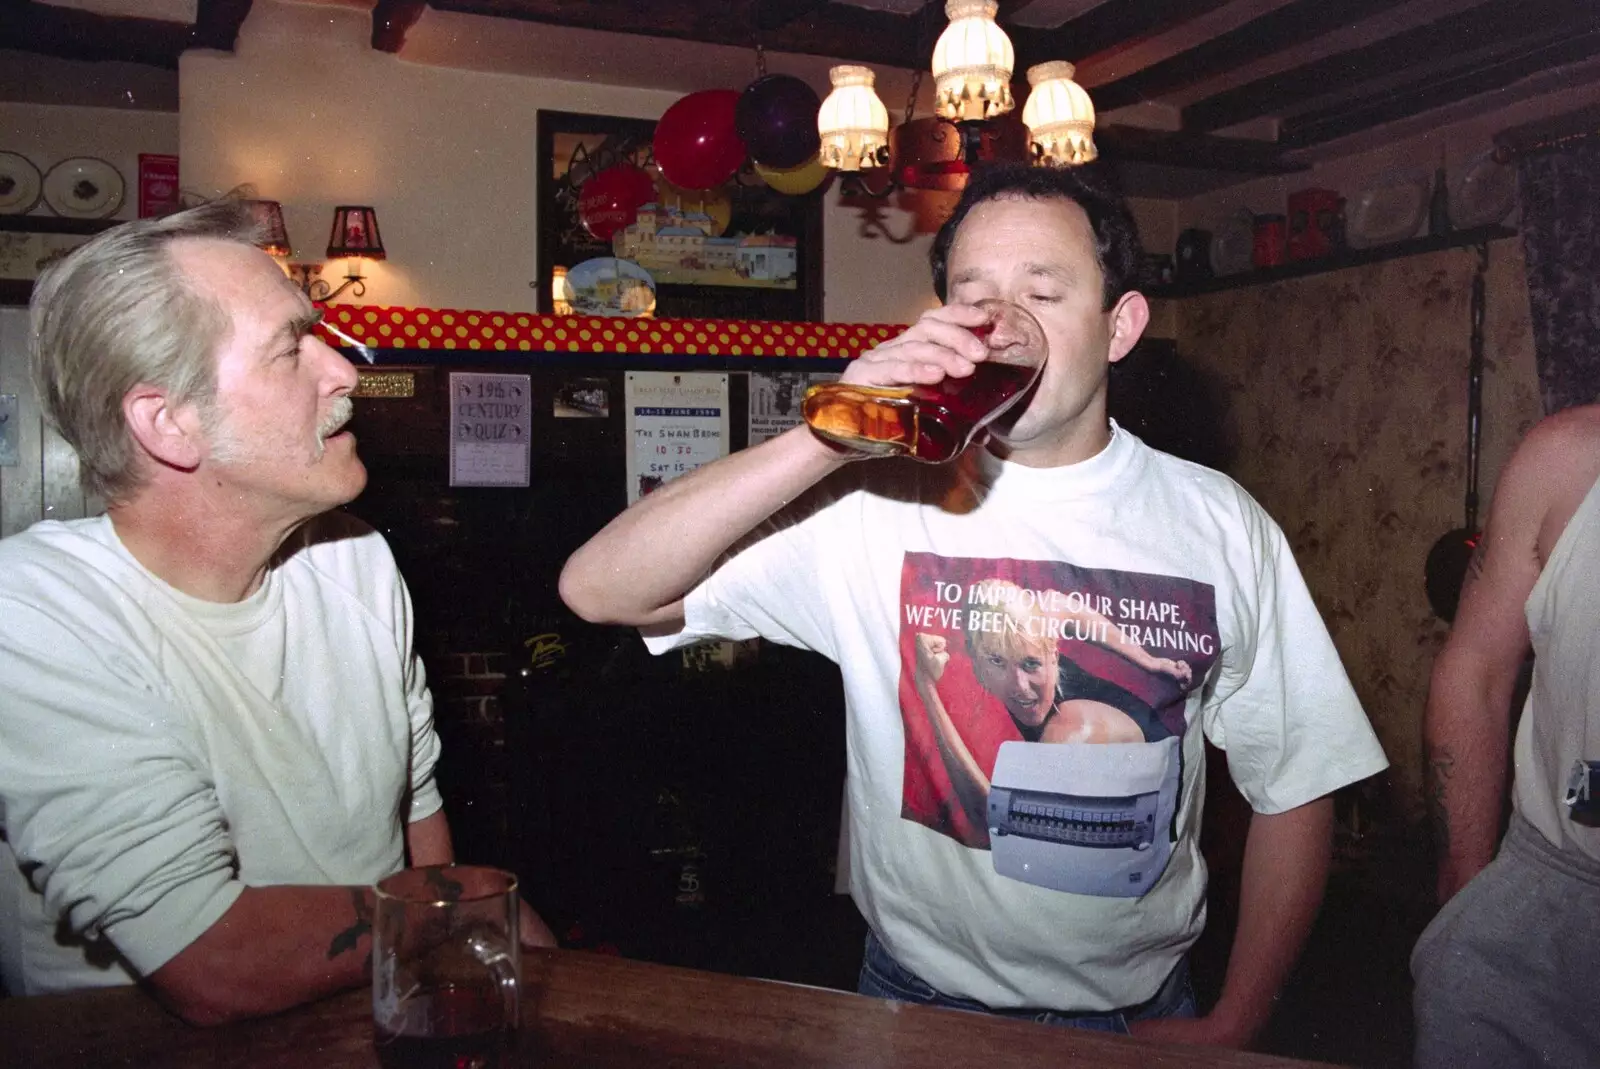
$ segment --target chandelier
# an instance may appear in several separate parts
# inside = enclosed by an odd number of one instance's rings
[[[1012,43],[996,22],[997,0],[946,0],[945,12],[949,22],[934,47],[930,68],[935,81],[936,118],[914,121],[920,127],[930,124],[950,132],[949,136],[919,128],[917,137],[898,137],[892,154],[888,112],[874,90],[872,70],[857,66],[837,66],[830,73],[833,89],[817,113],[824,165],[845,173],[886,166],[910,141],[958,143],[959,157],[946,160],[935,177],[922,176],[920,163],[900,168],[889,185],[936,188],[960,188],[972,163],[1009,154],[1019,140],[1025,142],[1018,154],[1041,166],[1071,166],[1086,163],[1098,156],[1093,139],[1095,112],[1087,92],[1073,80],[1074,65],[1064,60],[1039,64],[1027,70],[1030,91],[1019,130],[1007,115],[1015,106],[1010,84],[1015,62]],[[906,127],[913,127],[908,104]]]

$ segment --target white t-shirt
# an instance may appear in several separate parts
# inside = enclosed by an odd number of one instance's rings
[[[315,519],[289,540],[259,591],[241,603],[221,605],[188,597],[147,572],[122,546],[108,517],[39,524],[0,543],[0,974],[13,995],[127,983],[160,967],[214,924],[247,885],[367,885],[404,865],[403,825],[434,814],[442,804],[432,777],[438,748],[423,670],[413,652],[409,598],[382,536],[342,513]]]
[[[978,449],[944,468],[886,459],[855,464],[735,549],[686,599],[683,631],[647,640],[655,653],[708,637],[762,638],[819,652],[840,664],[846,691],[851,892],[868,922],[898,960],[937,989],[991,1005],[1090,1011],[1130,1006],[1151,997],[1203,927],[1205,872],[1197,841],[1204,786],[1204,743],[1194,724],[1227,753],[1231,775],[1257,812],[1284,812],[1387,766],[1280,530],[1237,484],[1214,471],[1159,453],[1113,425],[1109,447],[1081,464],[1044,470],[1008,464]],[[944,658],[934,689],[953,729],[941,734],[919,682],[918,644]],[[1064,742],[1096,724],[1121,742]]]
[[[1598,481],[1589,491],[1557,541],[1526,602],[1525,612],[1535,656],[1532,683],[1515,739],[1513,795],[1517,811],[1558,848],[1600,863],[1600,830],[1573,822],[1566,801],[1575,762],[1600,760],[1600,628],[1596,628],[1594,607],[1600,594],[1600,487]]]

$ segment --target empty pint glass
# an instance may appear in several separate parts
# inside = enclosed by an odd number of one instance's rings
[[[829,383],[811,387],[804,397],[802,414],[815,433],[856,451],[876,455],[904,454],[929,463],[945,463],[960,454],[983,429],[1001,436],[1025,407],[1025,399],[1040,377],[1049,351],[1042,327],[1024,308],[992,297],[973,305],[987,314],[987,321],[969,329],[987,344],[988,355],[968,377],[947,377],[936,384],[890,387]]]

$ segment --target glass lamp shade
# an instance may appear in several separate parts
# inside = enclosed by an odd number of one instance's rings
[[[818,111],[818,130],[821,142],[820,159],[823,165],[837,170],[852,171],[881,166],[887,151],[889,123],[887,110],[874,89],[875,75],[869,68],[843,64],[829,70],[833,88]]]
[[[247,206],[258,229],[257,244],[272,257],[289,257],[292,253],[280,203],[270,200],[249,199],[242,202]]]
[[[1076,69],[1071,62],[1057,61],[1032,66],[1027,73],[1030,91],[1023,113],[1023,120],[1029,130],[1037,162],[1048,166],[1069,166],[1087,163],[1097,158],[1098,153],[1093,138],[1095,110],[1087,92],[1072,79]]]
[[[375,209],[369,206],[346,206],[336,206],[327,252],[329,259],[339,257],[384,260],[386,256],[377,223]]]
[[[1009,82],[1016,62],[1011,41],[994,21],[998,6],[995,0],[948,0],[945,9],[950,21],[935,45],[931,66],[936,85],[936,110],[940,117],[954,121],[987,119],[1012,111],[1014,104]]]

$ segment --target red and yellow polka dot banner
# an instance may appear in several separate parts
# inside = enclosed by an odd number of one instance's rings
[[[374,348],[404,350],[471,350],[540,352],[711,355],[842,358],[857,356],[906,329],[902,325],[880,324],[614,318],[421,308],[337,305],[325,308],[326,319],[348,335]],[[324,334],[329,344],[339,345],[339,340]]]

